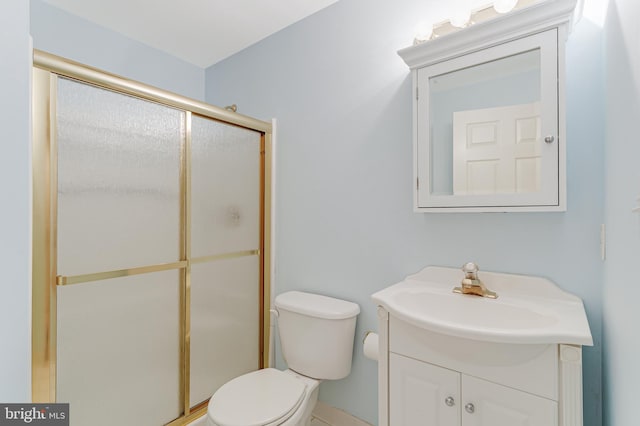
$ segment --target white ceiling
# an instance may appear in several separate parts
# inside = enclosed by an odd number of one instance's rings
[[[99,25],[105,27],[203,68],[207,67],[304,18],[336,2],[338,0],[44,0],[50,4]]]

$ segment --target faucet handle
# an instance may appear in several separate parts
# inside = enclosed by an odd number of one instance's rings
[[[470,275],[475,276],[479,270],[479,268],[477,264],[473,262],[469,262],[464,264],[461,269],[466,275],[472,274]]]
[[[465,276],[461,283],[461,287],[455,287],[453,290],[454,293],[468,294],[472,294],[493,299],[498,297],[496,293],[487,289],[480,279],[478,277],[477,273],[479,269],[478,265],[473,262],[468,262],[463,265],[461,269],[464,272]]]

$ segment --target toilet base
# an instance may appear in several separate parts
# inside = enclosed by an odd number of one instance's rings
[[[319,388],[320,380],[310,378],[299,374],[291,370],[286,370],[284,372],[292,375],[298,379],[303,381],[306,385],[305,392],[305,397],[297,411],[288,419],[279,426],[310,426],[312,414],[318,399]]]

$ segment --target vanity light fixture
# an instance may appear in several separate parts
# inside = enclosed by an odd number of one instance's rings
[[[433,24],[430,22],[420,21],[416,26],[414,30],[414,45],[422,43],[427,41],[431,39],[433,32]]]
[[[507,13],[530,6],[542,0],[495,0],[491,3],[474,10],[470,9],[464,0],[457,0],[452,17],[448,20],[433,24],[419,24],[414,31],[414,45],[423,43],[441,36],[451,33],[478,23],[487,21]]]
[[[518,2],[518,0],[495,0],[493,6],[496,12],[502,14],[510,12],[515,7]]]
[[[457,28],[464,28],[470,24],[472,12],[468,4],[468,0],[456,0],[453,14],[449,21],[451,25]]]

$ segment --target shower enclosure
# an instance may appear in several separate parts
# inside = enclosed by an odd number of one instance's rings
[[[38,51],[34,52],[33,224],[33,402],[69,402],[71,425],[182,425],[203,413],[211,393],[231,378],[268,365],[269,331],[269,200],[271,124],[114,76]]]

